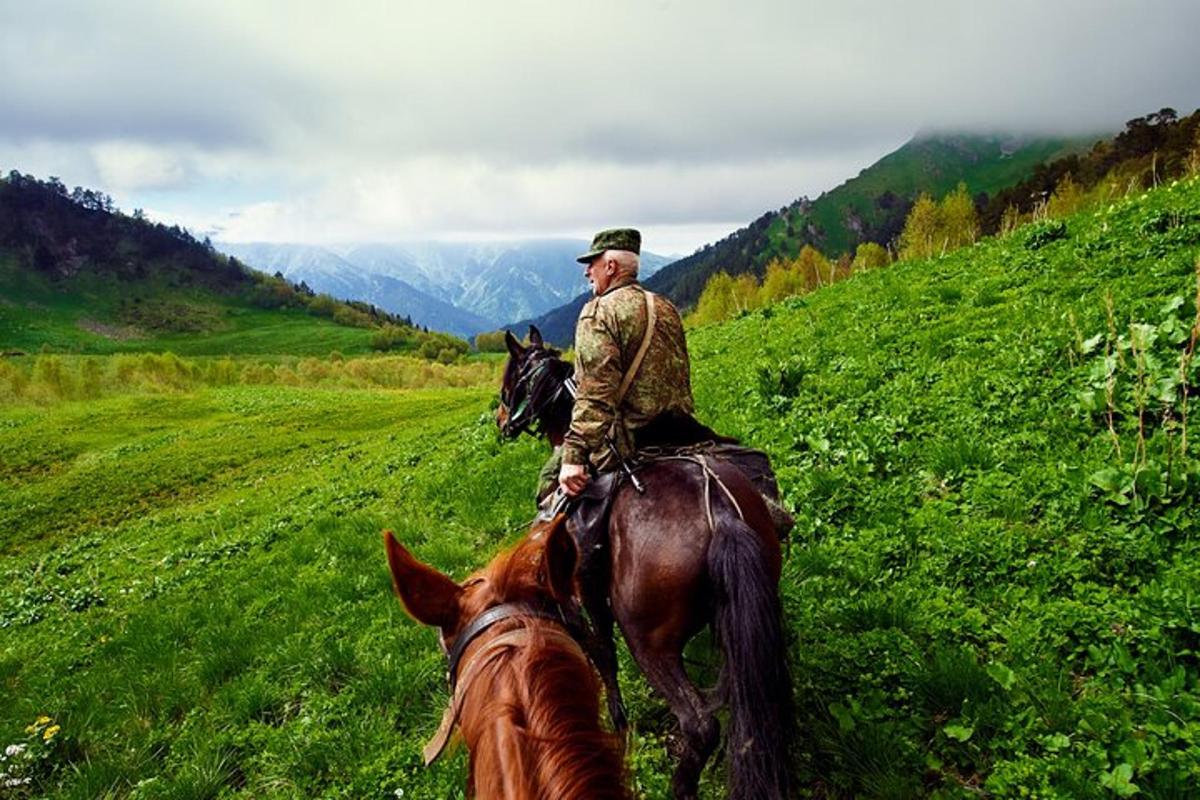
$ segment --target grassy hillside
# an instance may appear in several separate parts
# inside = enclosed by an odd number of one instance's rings
[[[1188,797],[1200,766],[1198,488],[1200,462],[1194,418],[1184,447],[1179,359],[1193,330],[1200,251],[1200,181],[1193,179],[1082,217],[1034,227],[935,260],[895,265],[690,335],[699,410],[705,421],[770,451],[798,520],[782,583],[799,715],[794,770],[804,795],[816,797]],[[524,527],[545,445],[498,442],[489,413],[492,389],[407,392],[216,386],[178,394],[0,408],[0,745],[26,745],[0,769],[29,782],[13,794],[58,797],[394,797],[462,797],[462,755],[424,770],[418,747],[436,726],[446,697],[434,634],[407,621],[391,595],[378,530],[390,525],[421,556],[461,578]],[[669,716],[624,662],[622,673],[635,729],[630,768],[644,797],[667,795]],[[709,771],[703,795],[721,797],[719,769]],[[701,645],[691,654],[703,666],[714,657]],[[1200,382],[1193,362],[1183,372],[1192,388]]]
[[[1131,795],[1135,784],[1146,797],[1188,797],[1200,772],[1199,621],[1194,592],[1200,578],[1200,459],[1195,416],[1200,364],[1186,365],[1187,387],[1179,386],[1180,361],[1197,331],[1200,180],[1194,179],[1066,222],[1031,226],[943,258],[885,268],[722,326],[698,330],[691,339],[699,406],[724,429],[770,449],[800,523],[785,582],[801,711],[800,773],[840,795],[905,797],[930,792],[1082,797]],[[1182,422],[1184,392],[1193,395],[1186,453]]]
[[[802,198],[777,212],[768,212],[743,229],[665,268],[648,283],[651,288],[668,294],[678,303],[689,306],[695,303],[709,277],[721,270],[734,274],[750,271],[761,277],[772,258],[794,258],[805,244],[812,245],[832,259],[853,251],[859,242],[872,241],[886,244],[898,235],[914,199],[921,191],[940,196],[964,181],[972,194],[993,193],[1028,176],[1040,163],[1089,146],[1091,139],[1037,138],[949,134],[919,136],[814,201]]]
[[[904,219],[880,199],[890,194],[898,208],[925,191],[939,198],[964,181],[972,194],[992,194],[1023,179],[1038,165],[1091,145],[1092,139],[1040,138],[1026,139],[998,136],[932,135],[917,137],[810,204],[795,205],[771,223],[767,233],[768,240],[779,245],[778,255],[793,255],[799,251],[799,243],[811,243],[830,257],[853,250],[861,240],[885,241],[895,235],[895,218]]]
[[[200,289],[168,288],[145,282],[126,284],[104,276],[85,276],[73,281],[69,289],[37,273],[18,267],[14,259],[0,254],[0,350],[33,353],[45,348],[52,351],[94,353],[145,351],[171,351],[181,355],[268,354],[285,352],[300,355],[325,355],[334,350],[349,354],[369,351],[373,330],[346,326],[313,316],[302,309],[257,309],[241,298],[224,296]]]
[[[198,241],[185,230],[148,221],[139,211],[128,217],[117,209],[106,195],[77,187],[70,194],[56,177],[43,182],[15,171],[0,179],[0,353],[22,353],[40,350],[105,353],[136,350],[216,355],[287,353],[305,355],[364,351],[370,348],[421,352],[424,357],[450,360],[468,349],[464,340],[415,328],[410,322],[358,300],[343,301],[253,270],[215,251],[209,241]]]

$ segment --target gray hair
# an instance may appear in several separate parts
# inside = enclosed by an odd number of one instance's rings
[[[639,255],[630,251],[624,250],[609,250],[604,253],[604,258],[610,258],[616,262],[618,273],[619,275],[637,278],[640,262]]]

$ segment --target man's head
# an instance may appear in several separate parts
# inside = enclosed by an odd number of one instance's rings
[[[576,259],[586,265],[585,274],[596,295],[604,293],[614,281],[628,277],[636,279],[638,273],[641,236],[637,230],[625,228],[601,231],[594,238],[590,250]]]

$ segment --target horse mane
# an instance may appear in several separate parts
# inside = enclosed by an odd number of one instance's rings
[[[504,796],[511,787],[535,787],[535,795],[516,795],[534,800],[587,797],[599,800],[629,800],[618,737],[600,727],[600,686],[590,663],[578,648],[546,633],[546,619],[516,617],[531,634],[527,645],[507,650],[477,681],[470,691],[473,702],[464,705],[461,723],[465,736],[476,741],[477,762],[472,770],[479,796]],[[497,595],[509,602],[532,602],[544,597],[547,590],[538,580],[535,559],[525,558],[527,539],[494,560],[485,572]]]
[[[530,799],[591,798],[598,800],[628,800],[624,770],[617,738],[599,726],[599,684],[589,663],[575,651],[554,640],[538,637],[535,622],[531,643],[499,660],[488,680],[480,682],[479,692],[489,699],[464,710],[462,723],[465,732],[474,727],[478,737],[479,768],[472,770],[478,782],[476,788],[480,796],[504,796],[504,785],[537,787]]]

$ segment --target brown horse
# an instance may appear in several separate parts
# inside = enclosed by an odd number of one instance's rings
[[[618,724],[621,710],[611,629],[614,618],[648,682],[665,698],[680,726],[682,753],[671,784],[677,798],[695,798],[700,773],[718,742],[719,728],[712,706],[687,676],[681,654],[688,640],[712,623],[724,657],[716,697],[730,708],[727,751],[730,796],[736,800],[771,800],[787,796],[787,744],[792,726],[790,681],[785,658],[785,639],[777,587],[782,563],[777,534],[761,495],[740,470],[719,460],[701,457],[650,461],[637,469],[645,494],[626,482],[618,489],[610,511],[607,561],[608,599],[581,597],[600,641],[596,661],[608,691],[610,713]],[[561,441],[570,421],[573,398],[572,367],[544,345],[536,328],[530,327],[530,345],[524,348],[508,333],[509,358],[502,387],[498,423],[510,438],[534,425],[553,442]]]
[[[468,793],[484,800],[586,800],[628,800],[618,738],[600,727],[599,686],[591,665],[568,632],[569,609],[573,608],[572,583],[576,557],[574,545],[560,518],[555,524],[537,523],[526,538],[461,584],[415,559],[387,530],[384,536],[394,586],[407,612],[418,621],[438,628],[451,661],[452,700],[437,745],[427,749],[427,761],[436,756],[456,722],[471,754]]]

